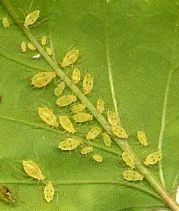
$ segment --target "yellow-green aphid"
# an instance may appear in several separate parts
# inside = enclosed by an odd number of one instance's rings
[[[62,150],[66,151],[70,151],[75,149],[81,144],[81,140],[77,138],[69,138],[65,140],[60,142],[58,146],[58,148],[60,148]]]
[[[1,199],[6,202],[9,203],[14,203],[15,201],[15,199],[13,199],[12,194],[9,188],[2,184],[0,184],[0,199]]]
[[[63,82],[60,82],[54,90],[54,94],[57,96],[61,95],[65,88],[65,82],[61,81]]]
[[[39,116],[47,125],[57,128],[59,125],[56,117],[53,112],[53,111],[46,107],[38,107],[38,112]]]
[[[45,188],[44,189],[44,196],[46,201],[48,202],[52,201],[54,196],[55,190],[53,185],[51,181],[48,181],[46,184]]]
[[[138,131],[137,136],[139,141],[142,145],[143,146],[147,146],[148,145],[147,138],[144,132],[142,131]]]
[[[45,179],[40,169],[36,163],[31,160],[23,160],[23,165],[24,171],[25,171],[27,175],[40,181],[43,181]]]
[[[128,137],[128,135],[125,130],[117,125],[115,126],[113,126],[111,127],[113,134],[119,138],[123,139],[127,139]]]
[[[113,126],[119,125],[118,118],[117,119],[117,114],[113,111],[108,110],[107,113],[107,119],[110,125]]]
[[[53,49],[49,47],[48,48],[47,46],[46,51],[49,56],[52,56],[53,52]]]
[[[102,134],[102,136],[103,142],[105,146],[110,147],[112,142],[110,137],[109,134],[107,134],[106,132]]]
[[[126,164],[128,166],[132,169],[135,168],[134,160],[132,156],[127,152],[123,152],[122,154],[122,158],[123,160]]]
[[[87,146],[83,148],[82,148],[80,152],[83,156],[84,155],[88,154],[93,151],[93,146]]]
[[[69,66],[70,65],[74,64],[77,60],[79,57],[79,53],[80,53],[78,49],[74,48],[67,53],[66,54],[62,60],[61,64],[60,62],[61,67],[62,67],[64,68]]]
[[[5,17],[2,19],[2,23],[5,28],[8,28],[10,24],[9,25],[9,21],[7,17]]]
[[[77,113],[73,115],[73,120],[74,118],[75,122],[80,123],[90,121],[93,119],[93,115],[89,114],[91,113],[80,112],[78,113]]]
[[[28,49],[32,51],[36,50],[36,48],[32,43],[28,42],[27,45]]]
[[[60,107],[68,106],[69,105],[76,101],[77,101],[77,97],[74,95],[65,95],[57,99],[56,104]]]
[[[23,41],[21,44],[21,50],[22,52],[26,52],[27,50],[27,46],[26,42]]]
[[[79,104],[74,105],[71,107],[71,111],[74,113],[77,113],[83,111],[86,107],[87,106],[81,103],[77,103]]]
[[[83,90],[84,94],[88,94],[92,91],[93,87],[93,78],[90,74],[86,74],[83,80]]]
[[[38,10],[36,10],[32,12],[27,15],[24,22],[24,27],[27,28],[32,25],[36,22],[40,15],[40,11]]]
[[[51,82],[53,78],[57,77],[56,76],[55,72],[40,72],[36,74],[32,77],[31,85],[32,85],[37,88],[40,88],[45,86]]]
[[[60,124],[63,128],[64,130],[68,131],[68,132],[73,134],[74,132],[75,134],[75,131],[74,127],[72,123],[68,117],[64,115],[65,116],[59,116],[59,120]]]
[[[98,154],[94,154],[92,157],[95,161],[100,163],[101,162],[103,161],[103,157],[102,156]]]
[[[123,171],[123,176],[125,180],[130,181],[140,181],[144,179],[144,176],[137,171],[131,170],[127,170]]]
[[[105,103],[102,99],[98,99],[96,105],[96,109],[100,112],[98,113],[103,113],[105,109]]]
[[[45,36],[42,36],[41,41],[42,46],[46,45],[47,41],[47,36],[43,35]]]
[[[155,164],[160,161],[162,157],[162,153],[158,151],[153,153],[152,153],[148,155],[144,161],[144,164],[147,166]]]
[[[81,77],[81,73],[79,69],[78,68],[74,68],[72,73],[71,78],[72,82],[75,84],[79,83]]]
[[[87,140],[93,140],[100,134],[101,130],[102,129],[98,127],[94,127],[90,129],[87,134],[86,137]]]

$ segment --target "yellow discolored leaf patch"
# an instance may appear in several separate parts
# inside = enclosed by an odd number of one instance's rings
[[[40,181],[43,181],[44,179],[44,177],[40,169],[36,163],[31,160],[23,160],[23,165],[24,171],[25,171],[27,175]]]

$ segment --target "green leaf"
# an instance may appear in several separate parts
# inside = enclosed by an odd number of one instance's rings
[[[178,22],[179,6],[178,1],[166,0],[138,0],[128,1],[124,0],[76,1],[69,0],[49,1],[11,0],[10,2],[22,21],[29,12],[39,9],[41,16],[39,22],[40,24],[30,28],[33,35],[39,40],[44,35],[48,36],[48,46],[53,47],[57,61],[61,59],[71,46],[77,47],[80,51],[80,60],[74,65],[81,69],[83,77],[87,71],[94,76],[95,85],[93,91],[88,98],[95,105],[98,98],[104,99],[108,108],[118,112],[123,126],[129,134],[129,143],[142,160],[150,153],[161,149],[164,158],[159,165],[148,167],[158,180],[163,179],[166,185],[166,189],[175,197],[176,189],[179,182],[178,176],[179,172],[177,167],[179,162],[178,150],[179,146],[178,106],[179,92],[178,82],[179,78],[178,64],[179,60],[178,54],[179,34]],[[0,107],[0,182],[8,186],[12,192],[16,201],[15,205],[0,203],[0,210],[66,210],[70,211],[135,210],[150,210],[165,207],[165,203],[161,201],[146,180],[134,183],[130,183],[123,180],[122,173],[126,168],[125,164],[117,155],[122,152],[114,142],[109,149],[104,147],[100,138],[94,141],[95,147],[94,151],[102,155],[104,159],[103,163],[95,163],[90,156],[81,156],[78,150],[69,153],[61,151],[57,148],[59,141],[70,136],[61,129],[53,129],[44,124],[39,118],[37,112],[38,106],[44,105],[52,108],[57,115],[65,113],[71,115],[68,108],[60,109],[55,106],[55,98],[53,91],[58,81],[57,79],[43,89],[34,89],[30,84],[31,77],[39,71],[52,69],[42,57],[38,60],[33,60],[32,56],[38,52],[21,53],[20,48],[21,42],[28,40],[21,30],[9,16],[4,7],[0,5],[1,18],[8,15],[10,22],[10,27],[6,29],[1,25],[0,30],[0,62],[1,66],[0,77],[0,93],[2,100]],[[36,162],[47,179],[53,182],[55,189],[54,201],[47,203],[44,199],[43,192],[44,184],[31,179],[23,173],[22,161],[30,159]],[[90,126],[98,125],[97,120],[76,126],[78,136],[84,137]],[[136,135],[139,130],[144,130],[148,138],[149,146],[143,149],[136,139]],[[63,71],[70,77],[72,68]],[[73,93],[67,87],[65,93]]]

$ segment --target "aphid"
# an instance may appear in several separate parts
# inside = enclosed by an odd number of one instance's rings
[[[27,46],[26,42],[23,41],[21,44],[21,48],[22,52],[26,52],[27,50]]]
[[[51,181],[48,181],[46,184],[45,188],[44,189],[44,196],[47,202],[49,202],[53,200],[54,194],[55,192],[54,187]]]
[[[74,68],[71,76],[71,79],[75,85],[76,84],[79,83],[81,77],[81,73],[79,69],[78,68]]]
[[[33,60],[34,58],[35,60],[40,58],[42,56],[40,54],[36,54],[32,56]]]
[[[33,44],[29,42],[28,44],[27,42],[27,48],[28,46],[29,50],[33,51],[37,49],[36,48]]]
[[[46,45],[47,41],[47,36],[43,35],[45,36],[42,36],[41,41],[42,46]]]
[[[60,107],[62,107],[67,106],[76,101],[77,101],[77,97],[74,95],[65,95],[57,99],[56,104]]]
[[[126,164],[127,165],[132,169],[136,167],[135,166],[133,158],[128,152],[123,152],[122,154],[122,158],[123,160]]]
[[[96,104],[96,109],[100,112],[98,113],[103,113],[105,109],[105,103],[102,99],[98,99],[97,103]]]
[[[71,107],[71,111],[74,113],[77,113],[83,111],[86,107],[87,106],[81,103],[77,103],[79,104],[74,105]]]
[[[9,21],[7,17],[5,17],[2,19],[2,23],[5,28],[8,28],[10,24],[9,25]]]
[[[128,138],[128,135],[125,130],[117,125],[115,126],[113,126],[111,127],[113,134],[119,138],[126,139]]]
[[[70,151],[75,149],[82,143],[80,139],[76,138],[69,138],[65,140],[60,142],[58,146],[58,148],[60,148],[62,150],[67,151],[65,150]]]
[[[74,48],[67,53],[66,54],[62,60],[61,64],[60,62],[61,67],[62,67],[64,68],[69,66],[70,65],[74,64],[77,60],[79,57],[79,50],[75,48]]]
[[[93,140],[94,139],[100,134],[101,130],[99,127],[94,127],[90,129],[87,134],[86,137],[87,140]]]
[[[37,88],[40,88],[45,86],[51,82],[53,78],[57,77],[56,76],[55,72],[40,72],[36,74],[32,77],[31,85],[32,85]]]
[[[138,131],[137,136],[139,141],[142,145],[143,146],[147,146],[148,144],[146,136],[144,132],[142,131]]]
[[[37,165],[36,163],[31,160],[23,160],[23,165],[24,171],[25,171],[27,175],[40,181],[40,180],[43,181],[44,179],[44,177],[40,169]]]
[[[36,22],[40,15],[40,11],[38,10],[36,10],[32,12],[27,15],[24,22],[24,27],[27,28],[32,25]]]
[[[73,132],[74,134],[76,130],[75,130],[73,125],[69,118],[66,116],[59,116],[59,121],[64,130],[68,131],[68,132],[73,134]]]
[[[107,119],[109,123],[111,126],[115,126],[119,125],[118,118],[117,119],[117,114],[113,111],[108,110],[107,115]]]
[[[47,46],[46,51],[49,56],[52,56],[53,52],[53,49],[49,47],[48,48]]]
[[[179,204],[179,186],[177,187],[176,198],[176,203]]]
[[[144,176],[137,171],[131,170],[127,170],[123,171],[123,176],[125,180],[130,181],[140,181],[144,179]]]
[[[107,133],[103,133],[102,136],[103,142],[105,146],[110,147],[112,142],[110,137]]]
[[[65,82],[61,81],[63,82],[60,82],[54,90],[54,92],[55,96],[57,96],[61,95],[65,88]]]
[[[46,107],[38,107],[38,112],[39,116],[47,125],[57,128],[59,125],[56,117],[53,112],[53,111]]]
[[[14,203],[15,201],[15,199],[13,199],[11,191],[10,192],[9,188],[2,184],[0,184],[0,198],[4,201],[8,203]]]
[[[102,162],[103,161],[103,157],[102,156],[98,154],[94,154],[92,157],[96,162]]]
[[[87,146],[83,148],[82,148],[80,152],[83,156],[84,155],[88,154],[93,151],[93,146]]]
[[[90,74],[86,74],[83,80],[83,90],[84,94],[88,94],[92,91],[93,87],[93,78]]]
[[[74,118],[75,122],[80,123],[90,121],[93,119],[93,115],[92,115],[88,113],[82,112],[78,112],[80,113],[77,113],[73,115],[73,120]]]
[[[155,164],[160,161],[162,157],[162,153],[157,151],[157,152],[152,153],[148,155],[144,161],[144,163],[146,166]]]

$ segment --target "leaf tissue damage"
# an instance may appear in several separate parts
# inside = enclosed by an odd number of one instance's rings
[[[41,106],[40,104],[37,108],[38,115],[42,122],[48,126],[56,130],[61,130],[65,132],[67,136],[66,139],[60,140],[57,148],[61,151],[68,152],[77,151],[83,156],[89,157],[97,165],[101,165],[105,160],[104,156],[95,152],[95,147],[93,143],[98,140],[102,140],[100,144],[108,148],[112,147],[114,138],[117,137],[127,142],[129,135],[125,129],[121,126],[117,115],[114,111],[107,107],[107,103],[103,99],[99,98],[95,103],[96,111],[106,119],[111,129],[110,133],[105,131],[104,128],[96,124],[95,118],[88,108],[88,107],[85,103],[80,101],[79,97],[74,93],[66,94],[66,90],[70,88],[66,86],[65,81],[61,80],[56,87],[54,87],[53,93],[57,98],[53,105]],[[80,56],[82,56],[77,48],[73,48],[65,54],[63,58],[61,58],[58,65],[65,71],[67,68],[71,70],[71,82],[74,86],[78,86],[84,95],[90,95],[95,85],[94,77],[89,73],[85,73],[79,68],[75,66]],[[44,191],[44,199],[48,202],[52,201],[55,193],[55,189],[51,180],[46,180],[46,176],[44,176],[38,164],[31,160],[23,160],[22,163],[25,173],[30,177],[45,184]],[[121,175],[126,182],[133,182],[142,181],[145,176],[136,170],[135,159],[129,152],[123,151],[119,158],[123,160],[126,168]],[[51,84],[53,87],[53,81],[58,77],[55,71],[41,71],[32,76],[31,83],[32,86],[37,89],[41,89]],[[24,22],[24,27],[29,28],[37,22],[40,16],[40,10],[35,10],[27,15]],[[162,158],[161,152],[154,152],[143,158],[143,163],[147,166],[157,164]],[[0,197],[3,201],[10,202],[16,202],[12,197],[11,191],[3,184],[0,188]],[[142,131],[138,131],[136,134],[136,140],[144,147],[150,147],[148,141],[146,134]],[[25,53],[29,50],[32,51],[37,51],[36,46],[29,42],[22,41],[21,46],[21,51]],[[47,43],[47,35],[43,35],[40,43],[49,56],[53,56],[53,49],[46,47]],[[87,124],[89,121],[94,124],[83,137],[78,129],[75,128],[80,128],[80,124]],[[59,115],[51,109],[55,104],[60,109],[62,107],[66,109],[64,115]],[[4,17],[2,22],[4,27],[7,28],[10,26],[8,19]],[[0,101],[3,99],[0,96]]]

